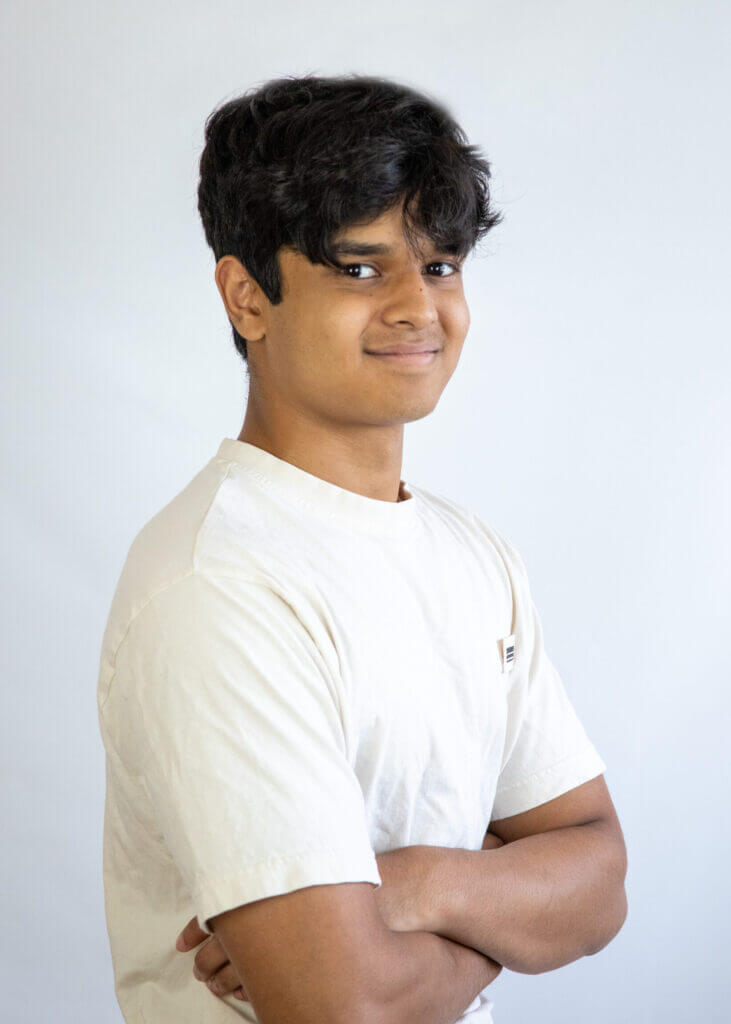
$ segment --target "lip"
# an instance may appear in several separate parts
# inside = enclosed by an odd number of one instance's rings
[[[390,346],[386,346],[380,349],[374,350],[365,350],[372,354],[408,354],[438,351],[440,347],[433,344],[422,342],[401,342]]]
[[[374,355],[379,359],[389,362],[398,367],[427,367],[435,360],[441,349],[435,348],[419,348],[402,345],[375,352],[365,349],[368,355]]]
[[[391,351],[385,352],[368,352],[366,349],[367,353],[381,360],[405,367],[410,366],[416,367],[429,365],[436,360],[440,350],[414,350],[402,352]]]

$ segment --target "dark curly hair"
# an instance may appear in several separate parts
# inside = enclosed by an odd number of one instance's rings
[[[475,146],[467,144],[465,133],[441,103],[409,87],[381,78],[356,74],[326,77],[309,75],[279,77],[222,104],[208,116],[199,168],[198,206],[206,238],[217,260],[230,253],[244,265],[273,305],[281,301],[281,280],[276,255],[282,245],[292,246],[313,262],[339,267],[331,245],[336,232],[354,222],[372,219],[403,201],[404,235],[415,250],[417,233],[428,237],[438,250],[457,257],[466,256],[483,236],[503,218],[490,206],[490,165]],[[246,341],[232,324],[234,344],[248,367]]]

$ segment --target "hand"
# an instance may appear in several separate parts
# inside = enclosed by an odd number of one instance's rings
[[[481,849],[490,849],[497,848],[504,845],[504,841],[498,836],[488,831],[483,840]]]
[[[192,917],[176,940],[176,948],[181,952],[187,952],[200,944],[200,948],[194,959],[193,973],[197,979],[205,982],[212,993],[220,997],[232,993],[239,1000],[248,1001],[248,995],[228,957],[215,934],[209,935],[200,928],[196,917]]]

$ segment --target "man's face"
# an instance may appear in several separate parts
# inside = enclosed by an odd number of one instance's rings
[[[423,249],[421,257],[409,250],[403,236],[400,207],[365,224],[341,230],[335,238],[336,245],[347,243],[349,250],[336,253],[344,269],[339,271],[312,262],[295,250],[284,248],[278,253],[282,282],[282,303],[266,308],[266,339],[248,345],[252,376],[260,380],[267,394],[330,426],[393,425],[420,419],[432,412],[457,364],[470,321],[459,265],[451,256],[436,251],[429,240],[420,239]],[[420,347],[426,341],[436,352],[420,363],[372,354],[400,343]],[[387,251],[375,253],[360,252],[358,246],[383,246]]]

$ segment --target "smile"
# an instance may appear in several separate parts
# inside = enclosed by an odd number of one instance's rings
[[[438,355],[438,351],[423,352],[403,353],[380,353],[368,352],[366,353],[380,360],[394,363],[396,365],[405,367],[410,366],[418,367],[429,365],[435,361]]]

